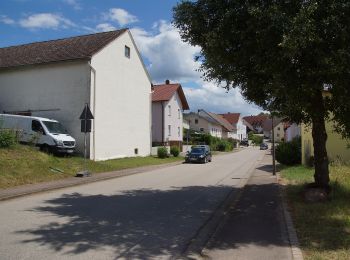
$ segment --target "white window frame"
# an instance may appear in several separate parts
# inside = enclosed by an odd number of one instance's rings
[[[171,105],[168,105],[168,115],[171,116]]]

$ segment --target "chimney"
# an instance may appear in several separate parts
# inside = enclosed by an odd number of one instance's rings
[[[167,79],[165,82],[166,85],[169,85],[170,84],[170,80]]]

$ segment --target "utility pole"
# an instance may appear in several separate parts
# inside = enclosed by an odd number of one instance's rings
[[[272,113],[272,157],[273,163],[272,161],[273,165],[273,175],[276,175],[276,170],[275,155],[275,139],[274,124],[274,117]]]

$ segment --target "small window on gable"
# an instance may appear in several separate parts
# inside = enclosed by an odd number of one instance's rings
[[[130,58],[130,48],[129,47],[125,45],[125,57]]]
[[[182,110],[178,109],[178,119],[181,119],[181,111]]]
[[[169,116],[171,116],[171,105],[168,105],[168,108]]]
[[[198,119],[195,119],[195,124],[198,124]]]

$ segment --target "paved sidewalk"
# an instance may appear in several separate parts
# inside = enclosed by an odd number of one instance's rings
[[[0,189],[0,201],[5,200],[36,193],[58,189],[79,185],[83,185],[83,184],[115,178],[131,175],[162,168],[178,165],[183,163],[182,161],[178,161],[178,162],[156,165],[147,166],[108,172],[92,174],[90,177],[72,177],[59,180],[52,181],[33,184],[23,185],[11,188],[5,189]]]
[[[202,255],[206,258],[211,259],[275,259],[293,259],[291,247],[289,241],[288,236],[281,198],[276,176],[272,176],[271,156],[267,154],[253,173],[242,193],[236,202],[231,205],[223,222],[218,228],[213,236],[207,244],[206,248],[202,251]]]

